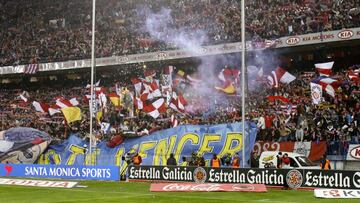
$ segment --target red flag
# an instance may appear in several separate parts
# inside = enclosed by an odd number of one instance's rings
[[[268,100],[271,102],[274,102],[275,100],[279,100],[283,102],[284,103],[288,103],[291,101],[289,99],[282,96],[268,96]]]

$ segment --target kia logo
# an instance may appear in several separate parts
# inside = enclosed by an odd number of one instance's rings
[[[290,45],[294,45],[299,43],[300,42],[300,38],[298,37],[291,37],[286,40],[286,44]]]
[[[350,156],[356,159],[360,159],[360,146],[358,146],[356,147],[352,149],[351,148],[350,155]]]
[[[158,54],[157,57],[157,58],[161,59],[165,59],[167,56],[167,54],[163,52],[162,52]]]
[[[128,62],[129,60],[129,58],[127,57],[121,57],[117,60],[119,60],[119,62]]]
[[[342,31],[338,33],[338,37],[342,39],[347,39],[351,38],[354,34],[351,30],[345,30],[343,31]]]

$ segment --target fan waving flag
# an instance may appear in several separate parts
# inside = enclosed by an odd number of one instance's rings
[[[58,113],[62,112],[59,110],[62,108],[56,105],[53,105],[49,107],[48,110],[49,115],[52,116],[57,113]]]
[[[25,97],[24,94],[20,94],[19,97],[22,101],[23,100],[26,104],[28,102],[28,98]]]
[[[39,68],[39,64],[28,64],[30,65],[26,65],[24,69],[24,73],[27,74],[34,74],[38,72]]]
[[[296,78],[295,76],[291,74],[287,71],[280,67],[279,67],[274,71],[272,71],[270,76],[267,77],[269,84],[274,87],[279,87],[279,82],[286,84],[288,84],[295,80]]]
[[[37,112],[41,112],[44,113],[48,112],[48,110],[50,107],[48,104],[42,103],[35,101],[33,101],[32,104]]]
[[[320,76],[328,76],[326,77],[330,76],[334,62],[328,62],[326,63],[321,63],[315,64],[315,67],[318,72],[319,72]]]
[[[173,127],[177,127],[179,123],[175,116],[173,114],[170,119],[170,121]]]
[[[290,99],[286,98],[283,96],[268,96],[268,100],[271,102],[274,102],[275,100],[279,100],[283,102],[284,103],[289,103],[290,101]]]
[[[318,84],[322,86],[322,90],[329,94],[330,96],[335,97],[335,90],[339,88],[340,84],[340,82],[334,79],[323,76],[321,76],[312,81],[312,83]]]
[[[131,81],[133,84],[135,88],[135,91],[136,95],[140,95],[141,93],[142,83],[140,79],[135,77],[136,78],[132,78]]]
[[[76,101],[73,101],[73,103],[68,100],[67,100],[63,98],[60,98],[56,99],[56,105],[60,107],[61,108],[71,107],[75,106],[72,104]]]
[[[239,83],[239,79],[240,71],[236,69],[234,69],[224,68],[219,74],[218,76],[219,80],[223,82],[223,83],[222,87],[216,86],[215,85],[215,89],[219,90],[227,94],[235,94],[236,92],[235,84],[237,84]]]
[[[116,107],[120,106],[120,96],[116,93],[112,93],[108,94],[108,96],[113,105]]]
[[[70,123],[81,120],[82,119],[81,112],[80,108],[78,107],[69,107],[61,109],[62,112],[68,124],[69,123]]]
[[[321,103],[322,99],[322,86],[318,84],[310,82],[312,83],[310,83],[311,91],[311,95],[313,104],[317,105]]]
[[[219,90],[227,94],[234,94],[236,93],[236,89],[232,82],[227,82],[227,83],[223,88],[219,87],[215,87],[215,89]]]
[[[159,99],[155,101],[151,104],[149,105],[145,105],[143,108],[144,111],[149,115],[156,119],[157,118],[161,115],[160,114],[165,112],[166,111],[165,100],[162,98]]]
[[[349,70],[348,72],[348,76],[350,79],[350,80],[355,82],[360,83],[360,79],[359,72],[357,72],[353,70]]]
[[[182,94],[177,95],[176,92],[173,92],[172,97],[170,102],[169,107],[175,110],[180,112],[184,112],[185,110],[185,106],[187,105],[187,101],[185,99],[182,95]]]

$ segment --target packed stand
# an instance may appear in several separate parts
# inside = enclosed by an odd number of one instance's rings
[[[159,0],[155,1],[144,0],[135,2],[128,0],[123,1],[115,0],[107,1],[97,1],[96,16],[96,57],[105,57],[121,55],[152,52],[162,50],[175,49],[174,45],[153,39],[144,27],[146,16],[142,13],[146,7],[156,13],[160,11],[162,7],[171,9],[172,21],[168,29],[175,29],[185,28],[186,32],[192,33],[196,30],[203,30],[207,34],[203,44],[204,45],[241,41],[240,22],[240,0],[194,0],[172,1]],[[0,0],[0,66],[47,62],[62,61],[90,58],[91,50],[91,2],[70,0],[62,1],[37,0],[29,2],[24,0],[16,1]],[[309,0],[305,1],[289,0],[257,0],[246,2],[247,40],[257,39],[275,39],[283,36],[294,35],[356,27],[360,27],[360,2],[355,0],[323,0],[319,1]]]
[[[350,143],[360,143],[360,90],[359,75],[356,80],[350,80],[347,70],[331,75],[342,82],[334,97],[323,92],[324,101],[317,106],[312,103],[310,87],[310,81],[314,78],[316,73],[309,74],[298,74],[296,80],[288,84],[282,84],[277,88],[269,88],[267,82],[259,82],[259,87],[248,93],[246,119],[256,122],[259,130],[257,137],[258,141],[282,142],[287,141],[312,141],[316,142],[327,141],[329,154],[345,155]],[[177,120],[177,125],[198,124],[206,125],[241,121],[241,113],[240,96],[236,94],[228,94],[224,92],[217,92],[212,95],[206,92],[195,91],[199,84],[194,84],[194,80],[183,79],[184,75],[178,74],[180,70],[174,77],[174,81],[181,80],[185,83],[174,88],[180,98],[180,87],[186,102],[184,110],[171,108],[170,103],[166,103],[167,109],[155,116],[136,105],[137,98],[143,97],[136,93],[136,83],[129,80],[118,81],[119,76],[114,73],[113,78],[102,78],[98,87],[108,98],[107,105],[98,107],[99,114],[94,115],[95,139],[99,140],[116,140],[111,145],[122,142],[127,138],[142,136],[147,136],[153,132],[175,126],[170,117],[174,116]],[[36,128],[47,132],[55,138],[60,140],[65,139],[72,133],[76,133],[88,139],[89,123],[89,99],[85,97],[90,93],[84,82],[69,81],[57,81],[56,85],[60,87],[42,85],[19,89],[2,89],[0,96],[1,101],[0,108],[1,123],[0,130],[4,130],[17,126],[26,126]],[[64,117],[59,113],[50,116],[48,112],[37,112],[31,102],[35,101],[54,104],[59,97],[68,99],[75,98],[79,102],[78,106],[82,112],[82,120],[67,125],[64,121]],[[121,106],[111,102],[110,93],[121,95]],[[111,128],[104,130],[102,126],[103,122],[110,124]],[[158,73],[150,77],[157,77],[163,74]],[[271,97],[281,99],[272,101]],[[130,78],[130,76],[122,76],[122,78]],[[166,98],[163,91],[162,98]]]

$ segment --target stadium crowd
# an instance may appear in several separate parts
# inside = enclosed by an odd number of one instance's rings
[[[328,141],[328,154],[345,154],[350,143],[360,143],[360,84],[349,80],[346,71],[336,73],[333,77],[341,79],[341,85],[334,98],[323,92],[324,102],[319,105],[314,105],[311,100],[310,81],[314,76],[298,74],[296,80],[289,84],[281,84],[279,88],[269,88],[266,82],[259,82],[260,86],[254,91],[248,93],[246,119],[256,121],[259,130],[257,138],[258,141],[273,141],[277,142],[290,141]],[[187,101],[185,113],[180,113],[169,108],[156,119],[141,110],[137,110],[134,106],[134,86],[127,80],[118,81],[119,76],[113,74],[113,78],[102,78],[100,86],[106,88],[106,93],[116,92],[116,87],[121,87],[122,103],[121,107],[117,107],[109,101],[107,107],[99,108],[102,115],[95,119],[95,138],[99,140],[108,140],[110,146],[114,146],[124,141],[129,137],[146,136],[158,130],[170,128],[174,125],[170,119],[174,114],[180,125],[191,124],[202,124],[206,125],[241,121],[241,108],[238,95],[228,95],[224,93],[217,93],[213,95],[199,95],[195,97],[192,91],[186,90],[193,88],[191,82],[187,80],[184,97]],[[90,93],[83,83],[70,80],[61,82],[56,80],[56,84],[63,88],[58,88],[53,85],[30,86],[23,89],[1,89],[0,117],[1,119],[0,130],[5,130],[17,126],[27,126],[46,131],[55,138],[62,140],[67,138],[72,133],[78,133],[84,137],[88,137],[89,121],[89,101],[83,97]],[[52,105],[59,96],[67,99],[76,98],[82,111],[82,120],[68,125],[64,122],[64,118],[61,113],[51,116],[47,113],[37,112],[31,104],[32,101],[45,102]],[[277,100],[268,100],[272,96],[279,96],[289,100],[285,102]],[[103,122],[110,124],[111,128],[107,132],[100,127]],[[26,97],[28,101],[23,101],[19,95]]]
[[[208,35],[203,45],[229,42],[240,41],[240,14],[240,0],[188,0],[176,1],[158,0],[154,1],[146,0],[136,1],[126,0],[122,1],[116,0],[109,0],[105,1],[97,1],[96,22],[96,56],[99,57],[150,52],[162,50],[175,49],[174,45],[154,40],[144,28],[144,24],[146,17],[142,11],[145,4],[154,12],[158,12],[162,7],[171,9],[173,19],[168,28],[173,29],[186,28],[187,31],[202,30]],[[91,2],[69,0],[61,1],[35,0],[30,2],[25,0],[13,1],[0,0],[0,66],[82,59],[90,57],[91,31]],[[267,39],[274,39],[284,36],[310,33],[356,27],[360,27],[360,2],[356,0],[307,0],[303,1],[295,0],[254,0],[247,2],[246,8],[247,34],[248,40]]]

